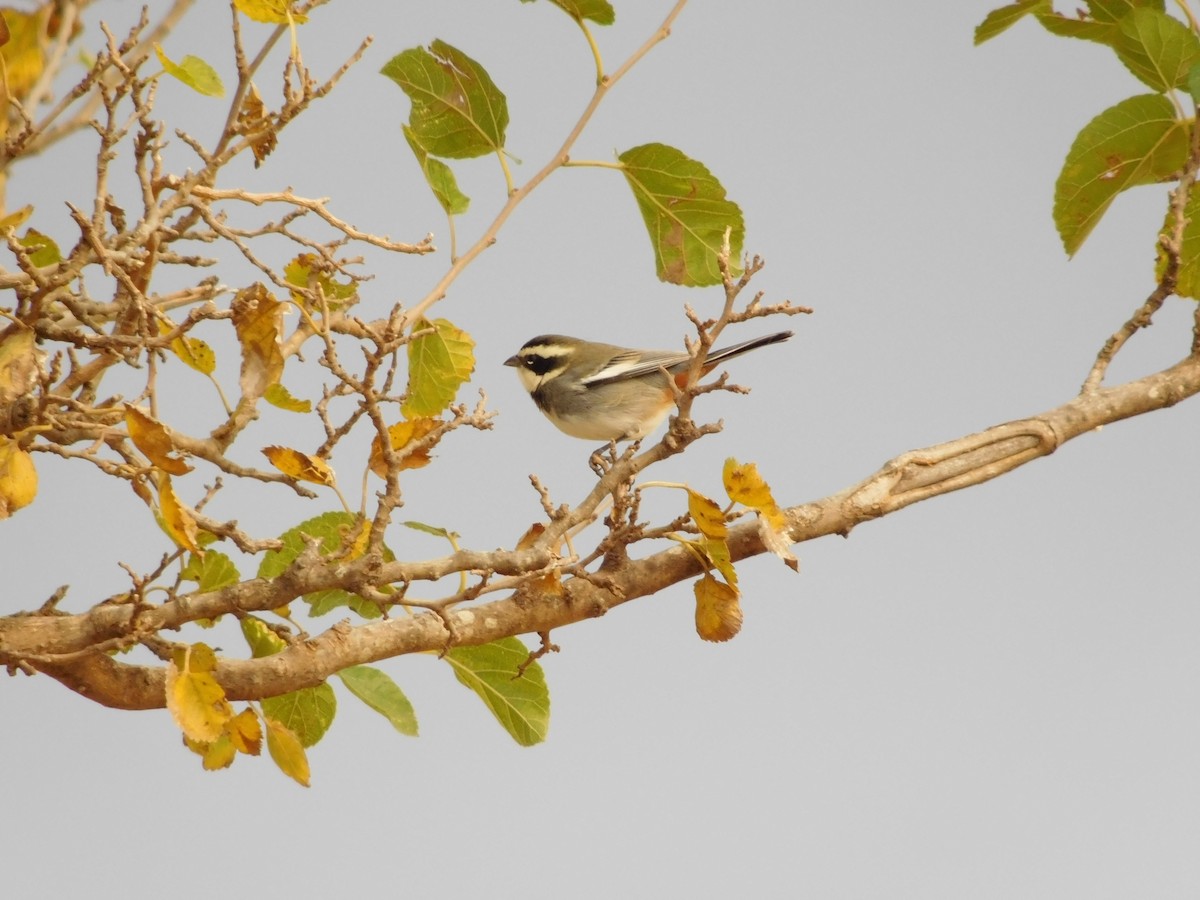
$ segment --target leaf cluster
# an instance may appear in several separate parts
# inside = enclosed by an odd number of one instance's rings
[[[547,631],[514,619],[503,634],[478,640],[457,611],[486,598],[583,591],[634,542],[663,537],[638,525],[631,491],[636,474],[718,428],[691,422],[691,402],[725,383],[699,384],[699,361],[724,326],[804,308],[734,302],[760,264],[742,267],[742,211],[707,167],[675,148],[653,141],[619,152],[614,161],[569,161],[620,173],[641,215],[659,279],[686,286],[721,285],[727,297],[722,315],[697,325],[695,377],[678,395],[680,415],[667,438],[642,453],[613,451],[594,488],[574,507],[555,507],[542,490],[546,521],[533,524],[512,550],[465,550],[452,530],[397,519],[407,480],[436,463],[435,449],[454,431],[490,427],[485,398],[468,407],[459,397],[475,368],[475,339],[447,318],[431,314],[466,265],[488,247],[514,206],[568,161],[567,151],[609,89],[668,32],[681,1],[657,33],[620,68],[606,73],[593,28],[616,21],[606,0],[552,0],[584,34],[598,72],[595,97],[569,134],[564,150],[520,186],[514,178],[508,144],[509,102],[482,63],[445,41],[401,51],[382,68],[412,103],[402,131],[423,177],[451,221],[452,253],[444,278],[423,298],[370,321],[357,316],[370,276],[354,249],[414,255],[435,252],[432,240],[400,243],[342,220],[329,203],[287,189],[259,192],[225,182],[228,164],[245,154],[268,176],[274,155],[289,152],[286,127],[331,91],[367,45],[323,81],[308,70],[301,51],[313,5],[277,0],[233,0],[232,71],[219,71],[196,54],[169,55],[171,25],[144,13],[120,41],[110,33],[64,102],[37,119],[45,100],[34,88],[65,63],[45,42],[77,40],[79,28],[50,29],[35,13],[28,33],[18,18],[4,58],[12,76],[4,171],[94,120],[96,182],[92,205],[69,205],[65,224],[49,204],[21,209],[0,220],[11,262],[0,279],[12,302],[0,309],[0,519],[37,502],[39,454],[123,482],[164,533],[158,559],[142,572],[129,565],[130,590],[78,614],[96,626],[83,644],[73,644],[62,621],[57,636],[24,645],[20,622],[0,619],[0,660],[15,670],[46,673],[104,703],[166,706],[206,769],[225,768],[240,755],[259,755],[263,739],[279,768],[303,785],[310,779],[305,750],[324,736],[337,713],[331,675],[404,734],[416,734],[416,716],[401,687],[371,661],[410,650],[388,646],[372,627],[402,620],[437,636],[438,655],[522,746],[545,739],[550,696],[538,658],[552,648]],[[450,166],[486,154],[497,159],[507,198],[493,221],[461,256],[453,246],[455,218],[469,207]],[[225,483],[256,483],[329,508],[274,536],[238,524],[239,495]],[[210,142],[160,118],[155,85],[173,78],[225,112],[225,127]],[[260,419],[274,409],[316,425],[324,438],[314,446],[273,438],[246,454]],[[451,550],[434,560],[401,560],[386,539],[397,523],[444,540]],[[163,629],[213,628],[222,618],[239,623],[249,657],[212,649],[209,641],[162,636]],[[593,549],[576,552],[574,542],[610,497],[621,506]],[[257,270],[257,277],[230,286],[211,275],[231,253]],[[274,41],[291,35],[276,91],[260,90]],[[729,556],[708,533],[696,552],[736,585]],[[257,53],[244,43],[244,20],[274,26]],[[192,156],[177,172],[165,153],[168,134],[175,134]],[[354,616],[311,640],[307,625],[335,611]],[[322,656],[348,629],[363,635],[353,652]],[[116,685],[131,677],[162,687],[152,699]],[[744,499],[780,533],[784,534],[780,509]],[[318,395],[297,374],[302,358],[323,376]],[[187,410],[166,399],[165,383],[188,385]],[[126,660],[123,653],[138,646],[159,659],[156,666]],[[113,187],[123,165],[137,190],[125,198]],[[79,234],[69,248],[49,238],[66,224]],[[540,632],[544,646],[532,653],[514,635]],[[354,468],[357,491],[347,490],[337,469]],[[245,666],[256,673],[251,690],[239,687]]]

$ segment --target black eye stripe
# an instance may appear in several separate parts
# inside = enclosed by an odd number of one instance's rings
[[[565,354],[549,355],[529,353],[520,356],[520,364],[537,375],[544,375],[549,372],[563,367],[565,363]]]

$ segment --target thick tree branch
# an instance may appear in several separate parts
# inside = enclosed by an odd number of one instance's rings
[[[0,620],[0,663],[39,670],[103,705],[131,710],[164,706],[164,668],[123,663],[93,649],[98,643],[123,639],[134,644],[139,633],[152,633],[219,612],[267,610],[312,590],[439,576],[456,570],[527,574],[552,562],[549,550],[485,553],[462,551],[431,562],[378,564],[368,559],[340,565],[305,557],[275,581],[252,580],[222,591],[190,595],[150,609],[108,604],[77,616],[32,614]],[[231,700],[270,696],[317,684],[342,668],[409,653],[444,649],[451,641],[449,622],[455,644],[478,645],[516,634],[543,632],[596,616],[633,599],[654,594],[699,573],[696,558],[677,546],[605,571],[605,576],[566,578],[561,594],[518,589],[509,597],[476,606],[378,621],[353,628],[345,621],[274,656],[251,660],[222,660],[216,673]],[[890,514],[911,504],[987,481],[1053,452],[1064,443],[1101,426],[1171,406],[1200,392],[1200,356],[1190,356],[1168,369],[1117,387],[1094,390],[1044,413],[896,457],[867,479],[827,498],[788,509],[789,536],[796,543],[831,534],[849,534],[858,524]],[[730,529],[729,544],[734,561],[765,552],[755,523],[747,522]]]

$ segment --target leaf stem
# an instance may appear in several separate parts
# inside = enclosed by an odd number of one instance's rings
[[[406,330],[427,313],[429,308],[444,298],[449,287],[475,258],[495,243],[498,232],[518,205],[552,173],[569,162],[569,152],[610,90],[643,58],[657,45],[669,37],[673,23],[682,12],[688,0],[677,0],[659,27],[611,76],[605,76],[597,86],[592,98],[558,150],[544,166],[523,185],[510,193],[507,201],[497,214],[492,223],[476,241],[458,260],[454,261],[436,285],[411,309],[406,312],[401,323],[402,330]]]
[[[603,62],[599,48],[593,35],[582,17],[577,17],[575,20],[581,29],[588,43],[594,59],[596,67],[596,84],[601,86],[604,82],[604,75]]]

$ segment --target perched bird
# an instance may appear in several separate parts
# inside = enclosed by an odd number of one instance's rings
[[[515,367],[522,383],[544,415],[565,434],[589,440],[615,441],[640,439],[653,432],[674,405],[674,394],[662,370],[666,370],[680,387],[685,383],[690,357],[685,351],[632,349],[559,335],[542,335],[529,340],[503,364]],[[702,372],[706,374],[722,362],[762,346],[787,340],[793,333],[788,331],[763,336],[710,352],[704,360]]]

